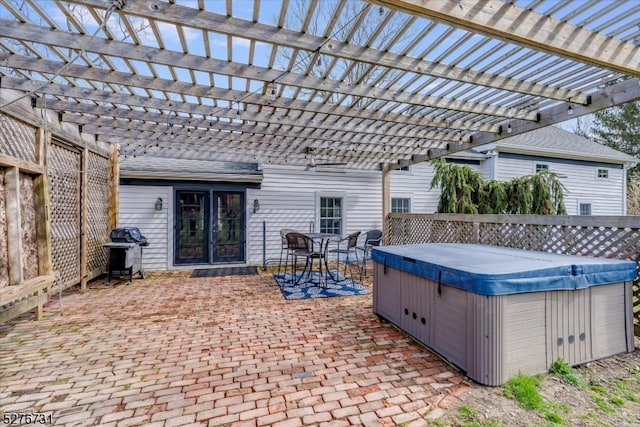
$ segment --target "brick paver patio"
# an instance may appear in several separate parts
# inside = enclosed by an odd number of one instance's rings
[[[270,274],[213,278],[159,277],[108,286],[101,280],[91,283],[88,293],[68,292],[62,297],[62,308],[55,297],[45,307],[45,319],[37,322],[30,315],[0,326],[0,412],[51,412],[54,424],[84,426],[181,425],[228,426],[271,426],[426,425],[429,418],[450,405],[468,388],[460,373],[372,313],[372,295],[308,300],[285,301]]]

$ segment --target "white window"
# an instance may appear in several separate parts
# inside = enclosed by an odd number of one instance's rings
[[[410,211],[410,199],[408,198],[392,198],[391,201],[391,212],[394,213],[409,213]]]
[[[535,165],[535,171],[536,173],[544,171],[549,171],[549,164],[537,163]]]
[[[591,203],[579,203],[579,215],[583,215],[586,216],[591,215],[592,209]]]
[[[597,178],[600,179],[608,179],[609,177],[609,170],[607,169],[598,169],[597,172]]]
[[[397,169],[397,170],[402,171],[406,171],[406,172],[410,171],[410,167],[407,165],[408,166],[404,166]]]
[[[320,197],[320,214],[319,212],[320,224],[319,231],[323,233],[331,233],[341,235],[342,231],[343,212],[342,209],[342,198],[338,197]]]

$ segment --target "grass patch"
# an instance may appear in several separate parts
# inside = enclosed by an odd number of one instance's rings
[[[515,400],[523,408],[529,410],[538,410],[543,409],[544,401],[538,390],[540,383],[539,379],[532,376],[520,373],[510,379],[505,383],[504,390],[505,397]]]
[[[624,399],[621,398],[617,396],[613,396],[612,398],[611,396],[610,402],[615,405],[621,407],[625,405]]]
[[[476,420],[477,414],[477,410],[474,408],[470,406],[466,405],[463,405],[459,408],[458,415],[462,420],[468,421],[472,421]]]
[[[582,389],[586,388],[586,383],[582,377],[565,361],[561,358],[559,358],[550,366],[550,371],[558,377],[562,381],[567,384],[569,384]]]
[[[458,409],[458,413],[454,417],[454,419],[446,422],[442,420],[435,420],[428,423],[428,427],[448,427],[454,425],[458,427],[507,427],[502,422],[495,420],[490,420],[480,421],[479,419],[478,410],[471,406],[467,405],[463,405]]]
[[[596,404],[603,412],[610,413],[614,413],[616,412],[614,408],[610,405],[607,402],[604,397],[603,397],[599,395],[594,395],[594,400]]]
[[[548,413],[546,413],[545,416],[546,419],[554,424],[565,424],[566,420],[561,416],[556,413],[552,412]]]
[[[545,417],[548,422],[555,425],[568,423],[562,414],[571,412],[569,405],[548,401],[543,398],[539,391],[540,379],[523,373],[520,373],[507,381],[504,386],[504,396],[517,401],[520,406],[524,409],[538,411]]]

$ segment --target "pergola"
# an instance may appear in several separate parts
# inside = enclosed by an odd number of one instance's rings
[[[77,124],[79,132],[95,135],[96,140],[119,144],[121,156],[151,156],[171,158],[230,160],[305,167],[311,161],[345,164],[346,168],[385,171],[477,146],[640,98],[640,2],[587,0],[571,1],[429,0],[255,0],[251,1],[221,0],[0,0],[0,110],[11,111],[13,101],[1,92],[9,88],[31,97],[33,106],[58,112],[58,120]]]

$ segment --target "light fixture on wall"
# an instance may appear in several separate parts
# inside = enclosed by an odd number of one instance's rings
[[[154,206],[156,211],[158,211],[162,210],[163,204],[163,199],[159,197],[158,197],[155,202],[155,204]]]
[[[259,199],[254,199],[253,204],[253,213],[258,213],[260,209]]]

